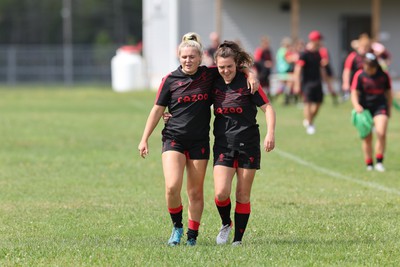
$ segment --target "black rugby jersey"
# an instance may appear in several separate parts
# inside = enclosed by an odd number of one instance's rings
[[[352,81],[356,72],[361,69],[363,69],[364,56],[363,56],[359,54],[356,51],[352,51],[348,56],[345,61],[344,65],[344,69],[349,69],[350,71],[350,85]]]
[[[319,52],[320,51],[312,51],[306,50],[305,52],[301,53],[299,60],[297,63],[303,67],[302,72],[302,82],[303,84],[309,82],[319,82],[322,80],[321,77],[321,56]]]
[[[209,140],[210,120],[211,115],[210,106],[211,105],[210,94],[212,85],[218,75],[218,70],[215,68],[208,68],[204,66],[200,66],[197,72],[193,75],[188,75],[183,72],[181,67],[164,77],[158,91],[155,104],[168,107],[168,111],[172,116],[165,125],[162,133],[164,137],[171,139],[182,141],[191,140],[189,141],[204,140]]]
[[[382,105],[387,106],[388,103],[385,94],[386,91],[391,90],[391,81],[389,75],[379,68],[377,72],[374,76],[369,76],[365,71],[361,70],[357,71],[354,77],[353,81],[351,85],[351,90],[356,90],[359,94],[359,104],[365,108],[369,108],[378,106]]]
[[[212,94],[212,99],[215,117],[214,122],[214,128],[213,132],[215,137],[215,145],[235,148],[248,147],[257,147],[260,143],[259,127],[256,120],[257,108],[270,102],[261,87],[253,96],[247,86],[247,79],[244,73],[238,72],[230,84],[225,84],[222,77],[218,78],[213,87]]]

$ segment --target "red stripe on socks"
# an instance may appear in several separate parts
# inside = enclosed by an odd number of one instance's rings
[[[181,204],[179,207],[175,208],[168,208],[169,213],[174,214],[176,214],[182,211],[183,210],[183,206]]]
[[[243,203],[245,204],[237,202],[236,203],[235,212],[239,214],[250,214],[251,210],[251,206],[249,201],[249,203]]]
[[[188,224],[188,228],[196,231],[199,229],[200,223],[192,220],[189,220]]]
[[[223,201],[219,201],[216,197],[215,199],[215,202],[217,206],[222,207],[224,207],[230,204],[231,202],[230,198],[227,199]]]

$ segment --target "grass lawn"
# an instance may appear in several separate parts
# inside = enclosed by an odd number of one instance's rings
[[[350,123],[351,106],[349,102],[334,106],[328,96],[316,121],[317,133],[312,136],[307,135],[302,125],[302,109],[296,106],[283,106],[280,99],[273,103],[277,113],[276,150],[270,153],[263,153],[261,170],[257,173],[252,192],[252,214],[241,247],[217,246],[214,240],[221,224],[214,203],[211,163],[208,170],[205,185],[205,206],[197,247],[167,247],[166,243],[172,227],[164,199],[164,183],[161,165],[161,122],[152,136],[150,142],[150,154],[145,160],[139,157],[137,148],[148,113],[154,102],[155,92],[144,91],[119,94],[108,89],[82,88],[60,88],[33,89],[25,88],[0,88],[0,266],[397,266],[400,261],[400,112],[394,111],[390,121],[387,151],[385,155],[386,173],[367,172],[364,165],[360,141],[355,129]],[[183,190],[184,222],[187,227],[187,198]],[[265,135],[265,123],[259,113],[261,132]]]

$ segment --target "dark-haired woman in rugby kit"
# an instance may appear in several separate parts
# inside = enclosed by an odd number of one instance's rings
[[[179,245],[183,234],[183,226],[182,219],[183,209],[181,195],[184,172],[186,168],[187,179],[188,211],[188,227],[186,244],[192,246],[196,244],[204,204],[203,187],[207,164],[209,157],[209,134],[211,113],[210,108],[210,92],[212,84],[218,75],[217,69],[200,66],[202,60],[203,50],[199,37],[195,32],[184,35],[178,49],[180,67],[168,75],[164,77],[158,91],[155,103],[148,117],[141,141],[138,147],[140,155],[144,158],[149,153],[148,140],[167,107],[171,115],[162,132],[162,161],[165,180],[166,202],[173,225],[172,233],[167,245],[174,246]],[[258,83],[257,79],[248,79],[253,88]]]
[[[391,81],[388,74],[384,72],[379,64],[376,56],[372,53],[365,54],[363,69],[356,72],[351,87],[351,98],[353,106],[357,113],[361,113],[365,109],[369,110],[372,115],[377,139],[375,145],[375,150],[376,164],[374,168],[373,162],[372,131],[367,137],[362,140],[362,148],[365,161],[367,166],[367,170],[376,170],[382,172],[384,171],[383,161],[386,144],[386,135],[389,117],[390,117],[392,101]]]
[[[215,117],[214,124],[214,132],[215,140],[213,149],[214,153],[214,176],[215,202],[222,221],[222,225],[216,239],[217,244],[227,244],[232,227],[231,213],[231,189],[234,176],[237,175],[236,198],[234,217],[234,225],[235,231],[232,245],[240,245],[250,216],[250,194],[256,170],[260,168],[260,138],[259,127],[256,120],[258,106],[265,112],[268,129],[264,142],[264,150],[268,152],[274,149],[275,143],[274,133],[275,129],[275,113],[268,99],[263,90],[259,90],[253,95],[248,88],[245,75],[237,70],[242,64],[251,65],[253,59],[234,42],[224,41],[215,52],[215,61],[221,77],[217,79],[212,90],[212,99]]]

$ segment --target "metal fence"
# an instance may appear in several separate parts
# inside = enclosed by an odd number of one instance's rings
[[[15,85],[27,83],[54,84],[60,84],[60,83],[73,85],[79,83],[111,83],[111,60],[116,52],[117,46],[89,46],[75,45],[70,47],[58,46],[51,46],[13,45],[11,46],[0,46],[0,84]]]

